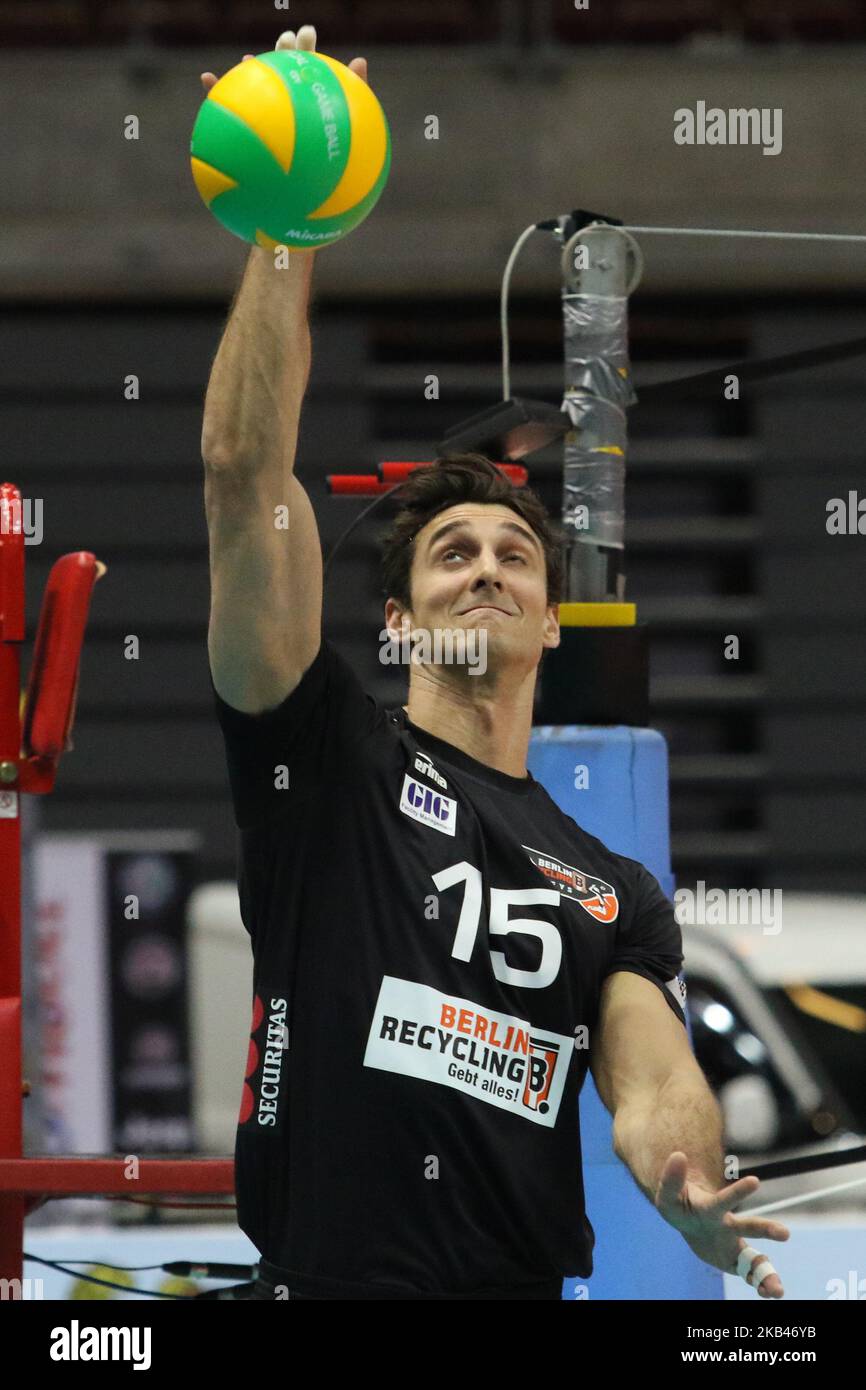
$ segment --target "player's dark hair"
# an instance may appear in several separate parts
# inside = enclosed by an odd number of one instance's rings
[[[539,539],[545,555],[548,607],[561,601],[563,577],[563,534],[553,522],[540,498],[529,487],[517,488],[481,453],[466,453],[445,458],[437,458],[431,466],[415,469],[399,490],[399,509],[383,542],[381,561],[385,595],[411,610],[410,578],[416,536],[432,518],[445,509],[464,503],[498,504],[508,506],[528,523]]]

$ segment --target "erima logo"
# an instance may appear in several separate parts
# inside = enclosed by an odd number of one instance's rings
[[[423,753],[419,752],[414,761],[414,765],[416,770],[427,775],[445,790],[448,786],[446,779],[439,774],[430,761],[429,756]]]
[[[457,804],[455,800],[447,798],[405,773],[400,803],[400,810],[422,824],[440,831],[451,836],[455,836]]]

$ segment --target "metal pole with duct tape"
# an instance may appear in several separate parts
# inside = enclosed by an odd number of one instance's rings
[[[641,279],[642,255],[634,238],[617,226],[597,221],[577,229],[564,243],[562,254],[562,290],[565,368],[565,389],[562,407],[571,424],[564,441],[562,524],[565,537],[564,600],[560,606],[561,645],[545,657],[535,709],[536,722],[547,725],[580,722],[645,726],[648,722],[648,650],[646,630],[637,626],[635,605],[625,601],[624,538],[627,433],[626,408],[636,400],[632,384],[628,343],[628,298]]]
[[[597,223],[576,232],[564,246],[562,256],[565,365],[565,394],[562,408],[569,416],[572,426],[565,438],[562,519],[569,541],[566,571],[566,599],[575,602],[615,602],[623,600],[625,577],[623,572],[625,463],[627,436],[625,410],[636,399],[632,388],[628,346],[628,297],[640,279],[640,253],[632,237],[615,227]]]

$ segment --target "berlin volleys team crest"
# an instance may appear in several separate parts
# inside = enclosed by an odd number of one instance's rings
[[[572,900],[597,921],[608,924],[616,920],[619,913],[619,902],[614,887],[597,876],[589,874],[552,856],[544,854],[528,846],[523,845],[532,863],[544,876],[550,886],[559,890],[563,898]]]

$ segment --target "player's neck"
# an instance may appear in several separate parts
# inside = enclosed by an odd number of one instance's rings
[[[532,724],[535,672],[531,672],[532,679],[519,684],[511,690],[497,692],[496,697],[472,696],[447,684],[432,680],[411,681],[408,702],[403,707],[410,721],[433,736],[461,750],[471,757],[508,775],[519,778],[526,778],[526,756]]]

